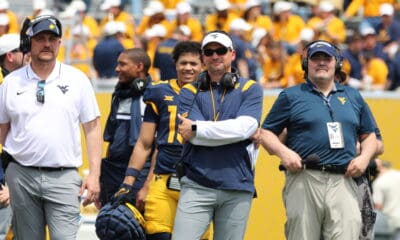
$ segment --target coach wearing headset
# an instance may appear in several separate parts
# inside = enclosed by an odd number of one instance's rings
[[[178,205],[173,233],[173,240],[199,239],[211,221],[214,223],[214,240],[231,239],[244,239],[248,216],[255,191],[254,182],[254,163],[255,143],[251,140],[257,137],[259,122],[262,111],[262,91],[260,85],[253,80],[244,79],[238,75],[231,65],[236,55],[230,36],[223,31],[214,31],[205,35],[202,44],[202,58],[207,70],[201,74],[194,85],[187,85],[182,89],[180,97],[179,114],[180,123],[178,131],[186,142],[182,155],[185,173],[181,180],[182,189]]]
[[[263,123],[261,134],[261,145],[272,155],[276,155],[281,159],[281,163],[286,170],[286,180],[283,195],[287,219],[285,227],[285,235],[288,240],[301,239],[313,240],[328,239],[359,239],[361,224],[361,216],[358,201],[358,189],[353,177],[359,177],[364,172],[376,150],[375,126],[364,101],[358,91],[349,87],[340,85],[335,79],[335,75],[340,71],[342,59],[340,50],[333,44],[323,41],[317,41],[309,44],[305,50],[302,66],[305,71],[306,83],[282,90]],[[279,140],[278,135],[287,127],[287,134],[286,145]],[[361,141],[361,154],[357,155],[356,142]]]
[[[9,74],[0,87],[0,141],[3,145],[2,160],[9,162],[6,171],[6,181],[9,187],[13,214],[13,230],[17,239],[45,239],[45,226],[48,225],[51,239],[76,239],[80,221],[80,204],[79,197],[86,188],[87,197],[83,204],[84,206],[98,199],[100,189],[99,185],[100,163],[102,144],[99,111],[94,92],[89,80],[85,74],[74,68],[59,62],[56,59],[61,42],[62,26],[58,19],[52,16],[41,16],[31,20],[26,20],[21,31],[21,40],[20,49],[24,54],[30,52],[31,63]],[[80,136],[80,126],[82,124],[86,140],[89,163],[89,173],[83,185],[77,169],[82,163],[82,154]]]

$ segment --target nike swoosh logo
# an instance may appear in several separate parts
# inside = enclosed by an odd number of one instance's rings
[[[22,92],[17,92],[17,95],[20,95],[26,92],[27,91],[20,91]]]

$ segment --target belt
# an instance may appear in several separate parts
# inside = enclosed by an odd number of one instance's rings
[[[23,166],[26,167],[36,169],[40,171],[47,171],[49,172],[54,171],[58,171],[73,170],[71,169],[77,170],[77,168],[75,167],[47,167],[31,166]]]
[[[1,155],[3,161],[7,162],[7,166],[9,162],[13,162],[21,166],[29,168],[36,169],[42,171],[49,171],[47,172],[54,171],[60,171],[69,170],[73,169],[76,170],[78,169],[75,167],[52,167],[34,166],[26,166],[22,165],[15,160],[12,156],[5,151],[3,151]]]
[[[303,164],[303,169],[308,170],[317,170],[319,171],[332,173],[339,174],[345,174],[347,170],[347,166],[341,165],[334,165],[328,164],[324,165],[308,164]],[[286,169],[283,165],[279,165],[279,170],[282,171],[286,171]]]

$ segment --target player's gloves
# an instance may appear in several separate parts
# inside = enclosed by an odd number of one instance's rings
[[[135,205],[136,197],[134,193],[133,192],[133,186],[123,183],[118,190],[111,199],[111,204],[114,205],[119,205],[125,203],[130,203],[133,205]]]

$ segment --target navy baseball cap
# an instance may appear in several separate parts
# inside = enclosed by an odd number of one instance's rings
[[[307,54],[307,58],[308,58],[312,57],[315,53],[320,52],[326,53],[328,55],[336,58],[340,57],[338,55],[338,50],[335,46],[328,42],[322,41],[318,41],[314,43],[313,43],[308,47]]]
[[[33,20],[32,27],[28,29],[28,30],[27,34],[31,37],[43,32],[47,32],[55,34],[57,37],[61,37],[62,36],[62,32],[57,23],[55,18],[50,17],[46,17],[42,19]]]

